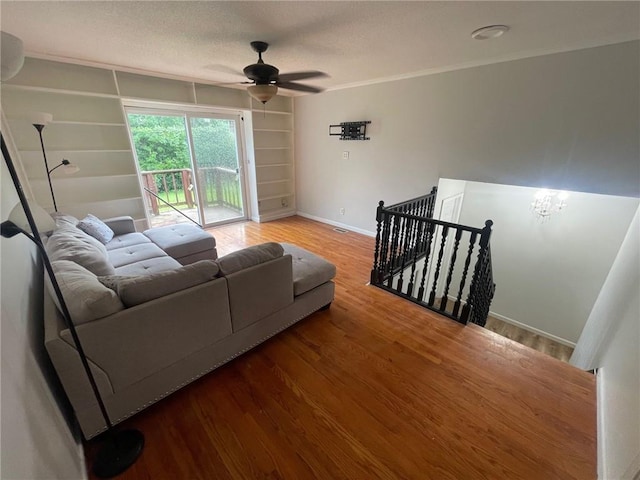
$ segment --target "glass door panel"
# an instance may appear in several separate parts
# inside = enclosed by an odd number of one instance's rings
[[[205,225],[246,218],[242,176],[242,171],[239,153],[239,138],[238,123],[239,117],[217,115],[213,116],[200,116],[188,115],[188,121],[193,153],[193,165],[197,184],[199,204],[202,218]]]

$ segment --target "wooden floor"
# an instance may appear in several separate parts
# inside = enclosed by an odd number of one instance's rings
[[[572,347],[558,343],[546,337],[539,335],[493,317],[489,316],[484,327],[500,335],[515,341],[519,343],[551,356],[564,362],[569,362],[574,349]]]
[[[145,450],[136,464],[118,478],[127,479],[498,479],[596,479],[596,420],[594,376],[475,325],[463,326],[367,284],[373,249],[373,239],[354,233],[337,233],[329,226],[295,216],[283,220],[261,224],[249,222],[213,229],[220,255],[267,240],[292,242],[320,254],[337,265],[336,297],[330,309],[314,314],[270,340],[125,422],[141,430],[146,438]],[[86,445],[89,458],[96,448],[95,440]]]

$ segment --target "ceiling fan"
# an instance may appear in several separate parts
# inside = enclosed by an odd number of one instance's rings
[[[254,41],[250,43],[253,50],[258,53],[258,62],[247,66],[243,69],[243,73],[249,80],[252,85],[248,87],[248,92],[251,96],[264,104],[272,98],[278,92],[278,87],[291,90],[313,93],[318,93],[324,90],[313,86],[296,83],[297,80],[326,77],[328,75],[319,71],[304,71],[280,74],[279,69],[272,65],[264,63],[262,55],[267,49],[269,44],[262,41]]]

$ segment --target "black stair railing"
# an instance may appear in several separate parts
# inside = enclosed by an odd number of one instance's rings
[[[376,212],[377,224],[373,267],[371,272],[370,283],[462,323],[472,322],[484,326],[495,290],[493,279],[489,241],[493,222],[487,219],[483,229],[432,219],[436,193],[435,187],[430,194],[388,207],[381,201]]]

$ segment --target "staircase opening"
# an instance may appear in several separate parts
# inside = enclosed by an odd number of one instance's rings
[[[433,218],[437,187],[433,187],[429,194],[387,207],[382,200],[377,207],[376,245],[370,283],[461,323],[472,322],[484,327],[495,290],[493,279],[490,243],[492,220],[487,220],[482,228],[467,226]]]

